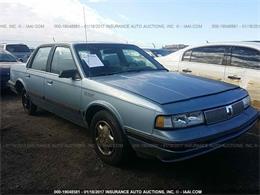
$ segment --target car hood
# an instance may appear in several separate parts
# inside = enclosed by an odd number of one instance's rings
[[[219,93],[237,88],[239,87],[237,86],[218,81],[208,79],[200,77],[172,72],[162,71],[152,72],[151,70],[147,72],[131,73],[110,75],[110,76],[95,77],[93,79],[104,84],[117,88],[131,92],[158,103],[161,104],[174,103],[172,102],[182,101],[203,96],[206,96]]]

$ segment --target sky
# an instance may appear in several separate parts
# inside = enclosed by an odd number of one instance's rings
[[[88,25],[87,30],[87,41],[94,41],[133,43],[143,47],[159,47],[170,44],[187,44],[189,45],[208,42],[235,41],[254,40],[260,40],[260,0],[54,0],[25,0],[21,1],[17,0],[0,0],[0,42],[14,41],[26,42],[34,46],[42,42],[65,41],[85,41],[84,20],[83,9],[85,9],[85,23]],[[80,28],[67,28],[65,24],[69,25],[76,24]],[[102,26],[97,27],[97,24],[108,24],[110,28]],[[120,28],[111,28],[112,25],[121,25]],[[44,24],[43,28],[37,28],[37,24]],[[28,28],[29,23],[34,28]],[[92,25],[96,25],[94,29]]]

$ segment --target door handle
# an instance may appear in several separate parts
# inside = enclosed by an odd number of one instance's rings
[[[48,86],[49,85],[52,85],[53,83],[53,81],[47,81]]]
[[[188,69],[182,69],[182,72],[189,73],[193,72],[192,71]]]
[[[241,80],[241,78],[233,75],[234,76],[228,76],[229,79],[236,80]]]
[[[30,78],[30,74],[26,74],[28,75],[25,75],[25,77]]]

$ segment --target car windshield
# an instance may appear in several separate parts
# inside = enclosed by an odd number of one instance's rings
[[[9,54],[5,53],[0,53],[0,62],[16,62],[17,61],[16,58]]]
[[[8,45],[6,46],[6,50],[10,52],[30,52],[30,48],[29,50],[28,46],[21,44],[11,44],[13,45]]]
[[[166,70],[166,69],[145,52],[141,49],[136,46],[132,45],[110,44],[79,44],[75,45],[75,49],[85,71],[88,76],[99,76],[130,72],[153,71]]]

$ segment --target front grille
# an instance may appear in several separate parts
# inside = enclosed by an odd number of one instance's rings
[[[243,112],[244,108],[243,102],[241,101],[239,101],[230,105],[213,109],[205,111],[204,113],[207,124],[210,124],[219,122],[230,119],[231,118],[237,115],[238,115]]]

